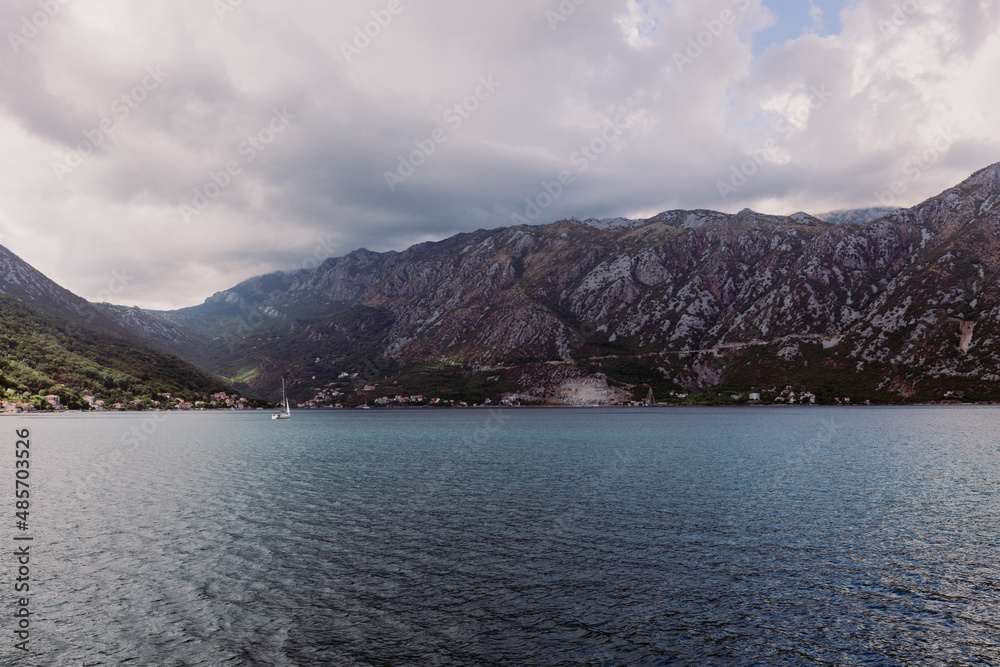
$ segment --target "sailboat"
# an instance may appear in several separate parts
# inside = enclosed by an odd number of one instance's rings
[[[291,416],[289,404],[285,391],[284,379],[282,377],[282,387],[283,403],[284,407],[283,411],[274,412],[271,416],[272,420],[279,419],[290,419]]]

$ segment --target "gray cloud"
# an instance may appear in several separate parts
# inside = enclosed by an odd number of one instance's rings
[[[13,0],[0,9],[0,28],[8,37],[0,52],[0,147],[6,155],[0,180],[0,241],[67,287],[87,298],[103,297],[114,270],[134,277],[111,301],[163,308],[189,305],[254,274],[295,268],[319,255],[345,253],[360,246],[382,251],[477,228],[512,224],[514,214],[542,224],[559,218],[650,214],[669,208],[757,209],[777,213],[873,205],[897,184],[896,204],[914,204],[1000,157],[1000,111],[996,109],[1000,11],[980,2],[915,1],[901,14],[891,0],[857,0],[842,11],[840,35],[810,34],[763,49],[753,38],[776,19],[764,0],[566,2],[542,0],[487,4],[422,0],[376,1],[354,3],[246,1],[221,14],[204,0],[138,3],[65,0],[29,40],[20,33],[41,5]],[[163,75],[150,85],[149,68]]]

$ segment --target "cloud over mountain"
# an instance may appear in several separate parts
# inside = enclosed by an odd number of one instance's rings
[[[537,212],[537,223],[568,217],[640,216],[671,208],[741,209],[747,206],[774,213],[913,204],[995,160],[1000,146],[995,73],[1000,54],[1000,9],[978,2],[859,0],[844,5],[837,33],[805,32],[768,46],[757,39],[785,16],[780,6],[766,0],[713,0],[709,2],[522,0],[493,5],[383,0],[361,3],[197,1],[135,3],[90,0],[10,1],[0,8],[0,146],[5,154],[0,181],[0,240],[53,279],[85,297],[156,307],[186,306],[251,275],[300,266],[362,246],[383,251],[479,228],[511,224],[511,216]],[[404,162],[411,168],[393,190],[386,181]],[[823,23],[837,22],[827,8]],[[482,81],[495,82],[487,96]]]

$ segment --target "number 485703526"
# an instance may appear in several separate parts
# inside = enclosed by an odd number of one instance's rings
[[[15,504],[16,510],[15,515],[17,520],[16,527],[21,530],[28,530],[27,524],[30,504],[29,482],[30,472],[30,442],[29,437],[31,433],[26,429],[16,431],[17,438],[15,450],[16,461],[15,466],[15,493],[16,499]]]

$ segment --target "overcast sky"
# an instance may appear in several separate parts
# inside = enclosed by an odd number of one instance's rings
[[[492,3],[449,0],[147,0],[5,0],[0,6],[4,42],[0,47],[0,241],[48,276],[87,299],[154,308],[186,307],[255,274],[292,269],[362,247],[384,251],[480,228],[575,217],[642,217],[675,207],[777,213],[920,202],[1000,159],[1000,3],[989,0],[508,0]]]

